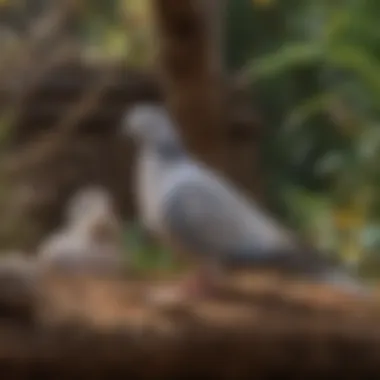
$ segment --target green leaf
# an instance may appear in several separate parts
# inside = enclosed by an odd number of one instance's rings
[[[334,45],[329,48],[328,54],[325,55],[325,62],[338,68],[352,71],[355,74],[362,80],[371,91],[376,100],[377,104],[380,105],[380,65],[378,60],[366,51],[357,46],[341,45]]]
[[[312,63],[320,62],[323,56],[323,50],[319,44],[297,43],[289,44],[277,50],[276,52],[257,59],[248,65],[246,69],[242,69],[251,80],[256,80],[274,76],[282,73],[297,66],[308,65]]]

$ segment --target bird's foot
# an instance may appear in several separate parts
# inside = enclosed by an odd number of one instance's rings
[[[180,283],[166,287],[160,289],[156,288],[149,292],[148,297],[149,302],[154,304],[167,305],[180,304],[209,298],[216,294],[217,289],[216,282],[209,277],[198,273],[190,276],[181,281]]]
[[[180,291],[183,295],[185,297],[189,299],[201,299],[209,297],[214,295],[216,291],[216,281],[206,274],[202,273],[196,273],[195,275],[193,274],[186,278],[180,283],[179,287]]]

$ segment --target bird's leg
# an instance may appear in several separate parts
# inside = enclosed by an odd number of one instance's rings
[[[149,292],[148,293],[148,301],[161,306],[165,306],[185,302],[206,298],[212,296],[216,291],[216,276],[215,272],[211,271],[209,267],[201,267],[196,269],[174,286],[166,287],[159,289],[156,288]]]
[[[197,267],[194,271],[181,282],[180,287],[184,295],[184,296],[192,298],[199,298],[210,296],[216,292],[220,276],[221,275],[220,268],[217,267],[215,263],[211,262],[201,263],[201,266]]]
[[[181,291],[185,296],[194,297],[200,297],[208,295],[213,292],[214,288],[214,284],[208,273],[203,270],[199,270],[196,272],[191,274],[181,282],[180,287]]]

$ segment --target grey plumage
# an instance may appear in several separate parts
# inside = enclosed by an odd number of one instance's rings
[[[336,268],[326,257],[315,250],[304,251],[291,233],[281,226],[252,200],[225,178],[200,162],[187,151],[174,127],[174,123],[169,114],[163,107],[152,105],[140,105],[130,110],[126,117],[125,126],[127,132],[135,141],[139,149],[136,167],[136,192],[141,220],[145,227],[158,236],[166,243],[172,244],[181,251],[205,261],[228,266],[239,265],[252,265],[258,267],[278,268],[294,273],[305,274],[328,281],[336,278]]]

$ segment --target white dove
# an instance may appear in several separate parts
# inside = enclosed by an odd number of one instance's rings
[[[121,223],[115,214],[111,199],[103,189],[98,187],[89,187],[78,192],[69,202],[66,214],[66,223],[63,228],[55,233],[42,243],[38,249],[38,259],[43,267],[61,272],[78,273],[108,274],[121,273],[125,265],[123,256],[122,229]]]

